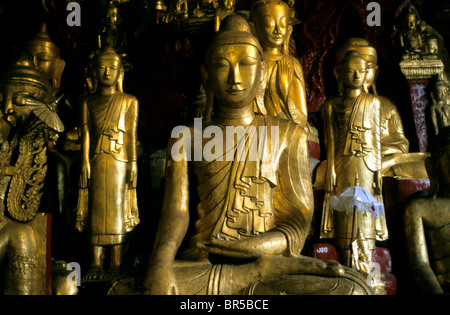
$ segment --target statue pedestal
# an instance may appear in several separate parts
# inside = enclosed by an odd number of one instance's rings
[[[427,92],[430,79],[443,73],[444,66],[441,60],[425,60],[403,60],[399,63],[401,70],[408,82],[410,90],[410,95],[412,110],[420,152],[427,152],[428,143],[427,110],[429,103],[429,99],[427,95]]]
[[[429,80],[427,79],[420,80],[408,80],[410,91],[410,95],[412,110],[418,143],[420,152],[427,152],[428,142],[427,109],[429,105],[429,100],[427,95],[427,91]]]
[[[376,247],[373,251],[373,262],[379,266],[379,270],[375,270],[375,272],[379,272],[378,275],[374,275],[374,277],[379,275],[379,279],[384,283],[384,290],[386,291],[386,295],[395,295],[397,291],[397,281],[395,276],[391,273],[392,269],[392,261],[390,253],[387,248]],[[338,253],[334,245],[327,243],[318,243],[313,245],[313,257],[317,259],[324,260],[332,260],[339,261]]]

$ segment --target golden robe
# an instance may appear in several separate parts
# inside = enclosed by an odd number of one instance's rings
[[[198,219],[195,223],[196,232],[190,241],[193,248],[197,242],[206,242],[211,238],[219,237],[223,239],[237,240],[274,230],[278,230],[284,233],[288,241],[288,255],[299,255],[310,228],[313,212],[313,199],[306,140],[307,136],[303,129],[289,121],[269,116],[257,115],[247,130],[251,130],[237,139],[233,148],[233,160],[228,162],[224,154],[223,160],[193,162],[196,177],[198,181],[197,191],[199,196],[197,211]],[[258,152],[266,152],[269,148],[271,156],[252,158],[254,144],[261,146],[264,142],[261,127],[266,127],[267,132],[266,145],[271,144]],[[278,128],[278,150],[273,150],[274,136],[272,127]],[[239,143],[245,144],[245,150],[240,150]]]
[[[382,130],[380,101],[378,97],[368,93],[361,93],[354,101],[352,105],[346,108],[336,99],[329,101],[324,104],[327,144],[327,174],[325,180],[327,187],[332,187],[332,191],[326,191],[322,219],[321,238],[334,237],[334,226],[332,212],[327,203],[328,198],[341,193],[347,188],[353,186],[359,186],[370,192],[378,201],[383,202],[380,186],[378,191],[374,189],[374,185],[378,183],[381,187],[382,147]],[[385,216],[377,216],[375,223],[375,235],[377,240],[387,240],[388,234]],[[332,179],[329,174],[335,173],[335,184],[331,183]]]
[[[116,92],[109,103],[100,103],[91,101],[90,96],[85,96],[82,102],[82,125],[88,124],[89,139],[90,143],[89,149],[89,161],[91,169],[91,174],[87,199],[81,196],[87,193],[81,188],[78,212],[87,219],[89,232],[91,236],[91,243],[97,245],[107,245],[123,243],[127,232],[139,223],[137,206],[136,191],[127,182],[128,163],[137,161],[136,150],[136,143],[138,103],[135,97],[121,92]]]

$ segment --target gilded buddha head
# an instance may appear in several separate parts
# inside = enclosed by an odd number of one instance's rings
[[[377,52],[375,48],[371,46],[369,42],[362,38],[358,38],[350,38],[345,41],[337,52],[335,58],[335,65],[339,65],[344,57],[349,51],[354,50],[359,52],[359,54],[367,61],[366,74],[364,88],[366,92],[369,92],[370,88],[372,88],[374,94],[377,95],[376,84],[376,79],[378,75],[379,70],[379,66],[377,64]]]
[[[367,70],[367,63],[365,59],[361,55],[358,51],[352,50],[347,52],[344,58],[341,62],[339,66],[339,75],[341,79],[344,86],[353,89],[360,89],[364,87]]]
[[[105,21],[107,27],[112,27],[117,26],[120,22],[120,17],[118,8],[115,6],[113,1],[110,1],[108,5],[106,10]]]
[[[252,7],[250,15],[255,34],[264,49],[282,48],[286,50],[288,45],[287,45],[292,31],[292,27],[289,23],[291,14],[291,10],[288,4],[280,0],[260,0]]]
[[[444,102],[446,99],[447,98],[449,89],[449,85],[447,81],[443,79],[437,81],[434,87],[434,97],[437,102]]]
[[[65,61],[60,58],[60,50],[50,38],[47,31],[47,25],[44,23],[39,31],[31,40],[27,42],[26,49],[29,54],[33,57],[33,61],[36,67],[50,83],[54,90],[55,94],[60,87],[61,79],[65,66]]]
[[[218,34],[213,38],[206,51],[204,63],[202,67],[202,73],[205,89],[210,92],[209,98],[213,97],[220,105],[233,108],[240,108],[249,106],[255,99],[260,91],[264,91],[265,83],[265,74],[266,68],[262,57],[263,51],[258,41],[252,34],[249,25],[243,17],[233,14],[225,18],[221,24]]]
[[[235,5],[236,1],[237,0],[221,0],[220,3],[220,7],[221,9],[226,11],[230,11],[234,10]]]
[[[417,24],[418,16],[415,11],[411,8],[410,8],[405,15],[404,19],[404,23],[407,30],[416,30]]]
[[[123,64],[120,57],[113,48],[109,47],[105,47],[98,52],[94,58],[93,63],[93,69],[96,85],[96,87],[109,87],[116,86],[117,91],[122,91],[122,83],[124,72]]]
[[[426,38],[426,43],[427,53],[431,54],[432,55],[437,55],[439,51],[439,44],[438,39],[435,35],[431,35]]]

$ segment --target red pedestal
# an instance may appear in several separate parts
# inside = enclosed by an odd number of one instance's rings
[[[308,150],[308,155],[310,158],[314,158],[318,160],[320,160],[320,143],[315,141],[312,141],[308,140],[307,142]]]
[[[378,263],[380,267],[380,272],[385,273],[391,273],[392,269],[392,262],[390,253],[388,249],[386,248],[376,247],[373,251],[373,257],[372,261]]]
[[[338,253],[334,245],[327,243],[319,243],[313,245],[313,257],[317,259],[324,260],[332,260],[339,261]]]

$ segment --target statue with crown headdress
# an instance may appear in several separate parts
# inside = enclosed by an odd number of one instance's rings
[[[96,91],[81,98],[81,120],[80,124],[81,138],[81,168],[79,198],[77,211],[76,226],[79,231],[87,230],[91,252],[91,266],[85,280],[110,280],[119,275],[126,242],[126,234],[133,229],[139,222],[136,193],[137,173],[137,138],[138,100],[133,96],[122,92],[122,83],[124,71],[121,59],[113,48],[105,47],[95,56],[93,63]],[[109,254],[109,265],[105,260],[105,254]]]
[[[42,212],[40,205],[47,169],[47,140],[48,130],[59,132],[63,131],[64,127],[56,112],[56,106],[52,98],[52,88],[47,79],[35,67],[31,58],[27,55],[23,54],[11,65],[0,74],[0,82],[1,108],[3,115],[0,121],[0,251],[0,262],[3,282],[0,286],[2,294],[49,294],[46,280],[48,270],[47,261],[48,250],[47,227],[48,222],[46,214]]]
[[[321,238],[334,238],[339,251],[340,261],[347,266],[351,266],[351,246],[352,238],[350,226],[354,225],[361,230],[363,236],[370,244],[367,256],[370,263],[372,256],[371,252],[375,247],[375,240],[386,240],[388,236],[385,216],[360,215],[355,218],[347,212],[334,211],[330,203],[331,197],[343,193],[348,187],[359,186],[365,189],[379,202],[383,203],[382,188],[382,138],[381,105],[380,99],[375,95],[366,92],[364,88],[366,81],[368,62],[357,49],[345,51],[334,71],[336,78],[343,84],[340,96],[328,98],[323,105],[323,112],[327,150],[327,159],[324,184],[325,194],[322,217]]]

